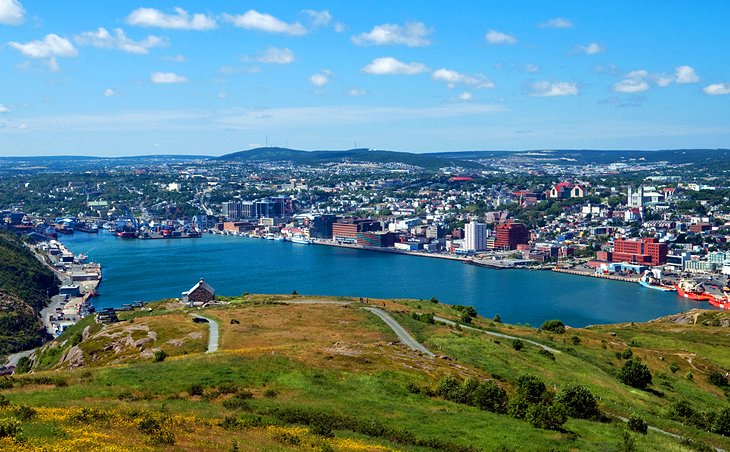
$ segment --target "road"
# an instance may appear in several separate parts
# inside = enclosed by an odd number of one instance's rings
[[[35,347],[34,349],[22,351],[9,355],[5,364],[5,366],[17,366],[18,361],[23,357],[27,357],[33,354],[36,350]]]
[[[552,353],[561,353],[561,351],[539,343],[531,340],[518,337],[495,332],[488,331],[468,326],[462,324],[458,324],[462,329],[464,329],[481,332],[493,336],[508,339],[518,339],[521,341],[526,342],[541,348],[548,351]],[[443,318],[436,316],[433,317],[437,321],[443,322],[450,325],[456,325],[458,323],[453,321]]]
[[[424,346],[418,342],[394,319],[386,312],[380,309],[372,307],[364,307],[364,309],[376,315],[388,325],[396,334],[402,343],[414,350],[432,357],[436,356]]]
[[[206,353],[214,353],[218,351],[219,343],[219,327],[218,322],[210,318],[195,314],[193,316],[197,318],[201,318],[208,321],[209,329],[209,334],[208,345]]]

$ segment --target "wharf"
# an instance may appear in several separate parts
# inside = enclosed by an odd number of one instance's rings
[[[390,248],[372,247],[368,246],[356,245],[337,243],[332,241],[319,239],[314,240],[313,244],[360,250],[374,251],[378,252],[416,256],[421,257],[445,259],[465,262],[469,261],[463,257],[450,255],[446,254],[401,250]]]
[[[551,271],[562,273],[599,278],[635,283],[639,282],[639,277],[632,277],[616,275],[596,273],[594,272],[577,270],[573,269],[566,269],[554,267]]]

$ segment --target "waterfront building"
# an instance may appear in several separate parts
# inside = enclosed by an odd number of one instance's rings
[[[516,249],[518,244],[527,244],[529,241],[529,236],[528,231],[524,224],[511,221],[501,224],[496,227],[496,238],[494,242],[494,248],[499,249],[512,250]]]
[[[205,282],[203,278],[201,278],[198,283],[194,285],[191,289],[185,292],[182,292],[182,297],[181,299],[182,303],[188,305],[189,307],[200,306],[204,305],[204,304],[215,300],[215,291],[212,286]]]
[[[649,265],[662,265],[667,262],[668,246],[666,243],[659,243],[659,239],[647,237],[639,240],[615,239],[613,248],[612,259],[615,262],[628,262]]]
[[[332,214],[316,215],[311,222],[310,233],[310,237],[322,239],[331,239],[333,236],[333,225],[336,221],[336,216]]]
[[[487,230],[487,224],[473,221],[465,225],[465,249],[471,251],[482,251],[486,250]]]

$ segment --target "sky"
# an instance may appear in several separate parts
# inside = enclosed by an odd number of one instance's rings
[[[416,152],[476,150],[729,148],[730,142],[730,6],[726,1],[502,1],[480,0],[455,2],[419,1],[181,1],[0,0],[0,156],[187,154],[218,155],[265,145],[310,150],[361,147]]]

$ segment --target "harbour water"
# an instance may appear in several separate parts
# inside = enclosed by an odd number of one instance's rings
[[[287,242],[205,234],[199,239],[164,240],[133,240],[119,238],[107,232],[96,235],[76,234],[61,238],[72,252],[88,254],[90,260],[101,263],[103,270],[103,280],[94,303],[96,308],[119,307],[125,303],[178,297],[202,277],[214,287],[218,295],[239,295],[243,293],[290,293],[294,290],[303,295],[338,295],[375,298],[410,298],[430,300],[433,296],[446,303],[475,306],[481,315],[491,317],[498,313],[504,322],[538,326],[546,319],[560,319],[571,326],[632,321],[644,321],[698,307],[709,309],[709,305],[678,298],[676,294],[644,289],[637,284],[542,271],[488,269],[453,261],[315,245],[300,245]]]

